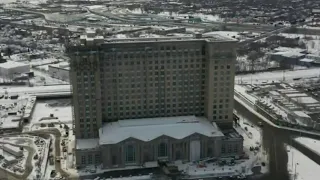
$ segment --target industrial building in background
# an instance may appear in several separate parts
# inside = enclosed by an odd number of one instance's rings
[[[70,80],[72,85],[73,97],[74,126],[76,138],[76,163],[79,168],[92,164],[103,164],[104,168],[124,167],[130,165],[140,165],[159,160],[168,161],[182,160],[187,161],[193,161],[208,157],[218,157],[242,154],[243,139],[233,128],[233,95],[236,52],[236,41],[218,35],[205,39],[200,33],[192,37],[141,38],[135,39],[105,39],[101,37],[96,37],[92,31],[81,37],[78,44],[68,45],[67,50],[71,58],[70,65]]]

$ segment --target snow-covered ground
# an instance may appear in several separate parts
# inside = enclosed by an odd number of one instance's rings
[[[288,154],[288,169],[289,173],[291,176],[291,180],[315,180],[319,178],[320,176],[320,166],[312,160],[296,149],[289,145],[286,145]]]
[[[64,81],[54,78],[53,78],[48,74],[45,72],[40,71],[33,68],[32,72],[33,71],[35,76],[36,77],[30,80],[30,83],[36,86],[50,85],[59,84],[69,84],[69,82]]]
[[[49,100],[47,101],[37,102],[35,106],[35,108],[32,115],[32,118],[29,125],[27,125],[25,129],[26,129],[30,130],[28,131],[35,130],[40,127],[41,124],[60,123],[71,124],[72,122],[72,109],[70,100]],[[49,117],[52,113],[53,117]]]
[[[320,75],[320,68],[312,68],[308,69],[302,70],[289,71],[291,70],[282,71],[264,72],[252,74],[243,75],[239,75],[235,77],[235,83],[245,83],[260,84],[264,82],[268,82],[270,83],[273,81],[282,81],[284,78],[286,82],[293,82],[294,77],[295,78],[302,78],[319,77]]]
[[[289,38],[295,38],[299,37],[307,46],[307,50],[308,52],[316,55],[320,55],[320,36],[314,35],[295,34],[294,34],[282,33],[279,35]]]
[[[43,3],[45,3],[49,0],[29,0],[25,1],[19,1],[21,2],[29,4],[36,5]],[[1,4],[5,4],[14,3],[18,1],[19,0],[1,0],[0,3]]]
[[[240,119],[239,123],[241,127],[236,127],[236,130],[244,137],[244,141],[243,143],[244,147],[244,151],[251,155],[252,157],[252,152],[250,152],[249,148],[252,147],[259,147],[259,151],[256,151],[257,155],[253,155],[257,157],[256,165],[261,165],[261,162],[265,162],[266,166],[262,166],[262,170],[261,168],[262,173],[266,173],[268,171],[268,167],[269,161],[267,153],[264,150],[262,145],[262,141],[261,128],[252,124],[251,124],[249,120],[240,115],[235,112],[235,114],[237,114]]]
[[[304,145],[315,152],[317,152],[320,156],[320,140],[313,139],[305,137],[298,137],[293,140],[295,140],[300,143]]]
[[[197,164],[188,163],[184,164],[177,161],[174,164],[178,166],[179,170],[181,170],[192,177],[204,178],[205,177],[217,177],[229,175],[227,176],[233,176],[241,172],[248,175],[252,174],[251,169],[254,167],[259,166],[261,167],[261,173],[265,173],[268,172],[268,155],[263,149],[261,142],[261,129],[253,125],[246,119],[240,116],[241,121],[240,122],[240,127],[236,127],[236,130],[243,136],[244,140],[244,151],[246,155],[248,155],[249,160],[243,159],[236,162],[235,166],[220,166],[216,163],[206,163],[204,167],[198,167]],[[250,147],[257,148],[259,150],[250,151]],[[266,164],[265,166],[261,166],[262,162]]]

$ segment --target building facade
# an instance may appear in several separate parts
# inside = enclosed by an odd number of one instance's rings
[[[71,58],[70,65],[70,79],[73,90],[74,126],[76,139],[99,139],[99,131],[103,126],[103,124],[115,122],[119,120],[164,117],[186,116],[193,115],[199,117],[206,117],[209,122],[213,122],[224,128],[231,128],[233,120],[233,94],[236,52],[236,41],[219,36],[208,38],[202,38],[200,34],[193,38],[179,38],[175,37],[165,38],[121,39],[109,39],[101,42],[101,37],[97,38],[90,34],[81,38],[82,45],[67,47]],[[102,145],[102,148],[113,148]],[[92,146],[93,150],[98,146]]]

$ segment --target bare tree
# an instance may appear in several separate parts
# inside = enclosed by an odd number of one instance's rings
[[[252,51],[248,54],[248,58],[247,58],[250,62],[251,71],[254,72],[255,64],[256,61],[259,57],[259,55],[257,51]]]

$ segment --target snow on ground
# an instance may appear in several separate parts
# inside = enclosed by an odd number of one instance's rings
[[[212,31],[214,32],[209,32],[202,35],[205,36],[209,36],[216,35],[220,35],[224,37],[234,38],[238,38],[240,37],[239,32],[229,31]]]
[[[31,70],[34,72],[35,78],[34,78],[30,80],[31,84],[38,86],[46,85],[61,84],[69,84],[69,82],[63,81],[59,79],[53,78],[48,74],[44,72],[34,69]]]
[[[289,145],[286,145],[288,153],[288,169],[289,173],[291,176],[291,180],[312,180],[319,179],[316,177],[320,177],[320,166],[302,153],[296,149]],[[296,173],[296,177],[294,179],[294,177]]]
[[[282,81],[284,77],[286,82],[293,82],[294,77],[295,78],[302,78],[319,77],[320,73],[320,68],[312,68],[308,69],[302,70],[289,71],[291,70],[282,71],[264,72],[252,74],[243,75],[239,75],[235,77],[235,83],[245,83],[260,84],[263,82],[267,82],[278,81]]]
[[[283,119],[283,120],[287,121],[291,121],[286,117],[288,116],[286,111],[285,111],[277,106],[273,103],[271,98],[266,96],[260,99],[262,103],[266,104],[266,105],[272,109],[274,110],[272,111],[276,114],[281,115],[281,116]]]
[[[26,1],[19,1],[21,2],[30,4],[37,5],[42,3],[46,3],[48,0],[30,0]],[[19,0],[1,0],[0,3],[1,4],[5,4],[14,3],[18,1]]]
[[[300,137],[293,139],[300,143],[304,145],[310,149],[316,152],[320,155],[320,140],[313,139],[305,137]]]
[[[295,38],[299,37],[301,39],[306,43],[308,52],[309,52],[316,55],[320,55],[320,36],[314,35],[297,34],[280,33],[282,34],[279,34],[285,37],[291,38]]]
[[[72,109],[70,100],[49,100],[47,101],[41,101],[36,103],[35,108],[32,115],[32,118],[28,127],[32,129],[37,128],[33,126],[38,126],[42,123],[44,124],[55,123],[60,122],[68,124],[72,123]],[[49,117],[52,113],[53,117]]]
[[[240,127],[236,127],[236,130],[244,137],[244,141],[243,143],[244,147],[244,151],[250,152],[249,148],[252,146],[253,147],[259,147],[259,151],[257,153],[257,157],[258,159],[256,163],[262,162],[266,163],[266,166],[262,167],[261,171],[262,173],[266,173],[268,170],[269,159],[267,154],[263,148],[262,143],[261,128],[250,123],[251,122],[247,119],[246,119],[240,115],[235,112],[235,114],[237,114],[240,119],[240,122],[239,120]],[[252,153],[251,156],[252,158]]]
[[[247,90],[249,90],[244,87],[239,85],[235,85],[234,87],[234,91],[236,92],[247,99],[248,100],[253,104],[255,104],[255,102],[259,99],[256,97],[254,97],[246,92]]]
[[[222,19],[217,15],[208,15],[201,13],[185,14],[181,14],[174,12],[163,11],[158,14],[160,16],[170,17],[174,17],[179,19],[185,19],[189,17],[190,16],[192,16],[196,18],[202,18],[200,19],[206,22],[221,22],[224,20]]]

